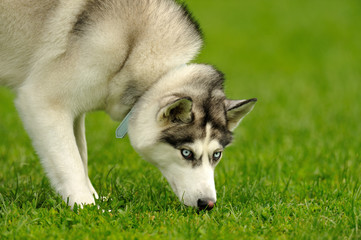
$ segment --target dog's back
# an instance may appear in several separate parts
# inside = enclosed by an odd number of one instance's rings
[[[52,0],[40,1],[14,1],[6,0],[0,2],[0,84],[15,87],[19,86],[28,76],[40,58],[49,61],[64,56],[94,57],[104,62],[109,74],[116,74],[122,67],[128,67],[134,76],[130,77],[146,88],[168,69],[192,59],[199,50],[202,44],[197,25],[186,10],[172,0],[150,0],[146,1],[132,0],[97,0],[63,1]]]

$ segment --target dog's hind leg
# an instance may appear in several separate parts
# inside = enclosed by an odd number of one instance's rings
[[[80,155],[82,159],[84,170],[86,175],[88,179],[88,186],[91,192],[95,197],[97,199],[98,199],[98,195],[91,182],[88,175],[88,170],[87,161],[88,163],[87,147],[85,129],[85,115],[87,114],[82,114],[74,120],[74,132],[76,140]]]
[[[24,124],[25,128],[28,132],[38,153],[47,174],[53,186],[62,196],[65,201],[72,207],[74,203],[81,204],[90,204],[95,203],[93,195],[88,186],[88,177],[85,173],[83,162],[76,142],[74,131],[74,124],[75,114],[64,102],[64,98],[60,99],[55,97],[48,93],[46,86],[42,85],[33,85],[29,84],[21,87],[18,91],[18,96],[16,100],[16,105]]]

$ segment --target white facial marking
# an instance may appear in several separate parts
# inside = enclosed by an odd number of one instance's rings
[[[211,135],[212,129],[211,131],[212,126],[209,122],[206,126],[206,135],[204,139],[200,139],[196,140],[193,144],[187,144],[188,149],[192,149],[195,155],[195,158],[198,159],[202,156],[204,158],[205,156],[209,160],[213,153],[217,151],[221,151],[224,149],[216,139],[211,139]],[[202,161],[202,165],[203,164],[211,163],[208,161],[206,162]]]
[[[162,156],[157,156],[164,159],[161,161],[157,159],[158,163],[163,162],[162,167],[158,165],[163,174],[168,180],[173,190],[180,200],[189,206],[197,206],[198,199],[208,199],[216,201],[216,193],[214,181],[214,169],[215,165],[212,161],[213,154],[216,152],[222,151],[222,147],[216,139],[211,139],[212,128],[211,124],[207,124],[205,130],[205,138],[197,140],[193,143],[186,144],[179,149],[175,149],[167,144],[163,146]],[[193,160],[188,160],[187,157],[191,150],[193,154]]]
[[[177,197],[187,206],[193,206],[197,207],[198,199],[208,199],[215,202],[216,200],[216,193],[214,179],[214,169],[217,162],[212,161],[213,155],[216,152],[221,152],[223,149],[218,140],[212,138],[212,126],[208,123],[205,128],[205,134],[204,138],[195,140],[193,143],[188,143],[177,148],[165,143],[157,143],[142,149],[141,154],[144,158],[156,165],[167,179]],[[191,152],[193,157],[189,159],[187,159]]]

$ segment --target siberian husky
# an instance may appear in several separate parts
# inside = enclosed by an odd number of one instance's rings
[[[223,74],[210,65],[188,63],[198,54],[203,43],[198,25],[183,5],[171,0],[1,0],[0,5],[0,83],[16,91],[16,106],[53,187],[71,207],[76,204],[94,204],[98,195],[88,178],[87,161],[87,150],[84,125],[85,113],[90,111],[105,110],[116,122],[126,118],[122,132],[128,123],[128,134],[132,145],[143,158],[158,167],[168,181],[178,198],[186,205],[210,210],[216,204],[216,193],[214,181],[214,170],[221,158],[223,150],[232,140],[232,132],[244,116],[253,109],[256,99],[242,100],[227,100],[223,90]]]

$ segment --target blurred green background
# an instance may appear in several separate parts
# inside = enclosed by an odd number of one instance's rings
[[[59,206],[60,199],[52,192],[13,105],[13,95],[8,89],[0,88],[0,202],[3,236],[14,236],[20,226],[28,226],[21,234],[54,232],[56,237],[80,237],[103,236],[106,231],[117,232],[130,238],[199,238],[203,239],[278,238],[312,239],[319,238],[335,239],[360,238],[361,210],[361,123],[361,2],[357,0],[294,0],[257,0],[253,1],[231,0],[220,1],[210,0],[188,0],[187,5],[201,25],[205,38],[205,46],[196,61],[213,64],[226,74],[225,88],[228,97],[234,99],[259,98],[254,111],[246,117],[235,133],[235,142],[225,152],[224,160],[217,166],[215,175],[218,194],[217,207],[209,213],[198,215],[181,207],[165,181],[154,167],[139,158],[126,140],[114,140],[114,133],[117,123],[113,122],[103,113],[90,113],[87,118],[87,132],[90,176],[95,186],[102,195],[114,196],[113,203],[99,202],[103,208],[119,208],[121,212],[115,212],[101,221],[94,216],[92,228],[84,227],[76,233],[70,225],[47,215],[48,208],[56,208],[58,212],[66,211],[64,205]],[[69,210],[62,214],[77,223],[83,220]],[[134,217],[146,219],[153,215],[158,223],[148,221],[135,223]],[[52,223],[48,225],[37,218],[39,214]],[[131,228],[125,228],[129,222],[133,224]],[[32,209],[35,213],[27,213],[27,209]]]
[[[354,178],[360,179],[360,175],[361,127],[360,121],[361,107],[361,2],[352,0],[342,1],[333,0],[301,1],[278,0],[274,1],[211,1],[189,1],[190,8],[193,9],[205,33],[205,46],[198,60],[214,64],[226,74],[226,92],[230,98],[246,98],[257,97],[259,100],[254,110],[244,121],[236,135],[243,141],[254,142],[246,148],[251,148],[258,154],[264,152],[283,164],[291,164],[291,168],[295,170],[294,174],[312,174],[316,171],[325,173],[340,168],[346,164],[353,173]],[[235,147],[242,148],[242,142],[236,140]]]

